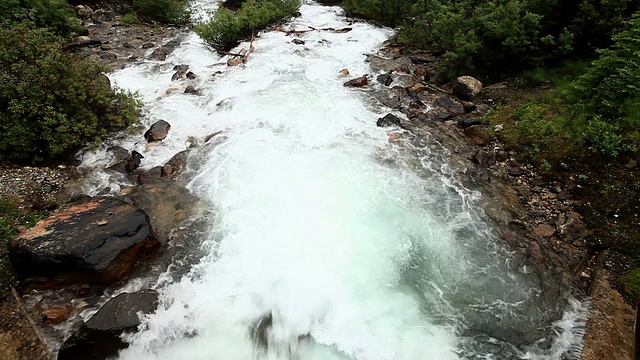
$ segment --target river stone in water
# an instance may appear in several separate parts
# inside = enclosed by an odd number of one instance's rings
[[[140,324],[139,314],[147,314],[152,312],[156,309],[158,301],[158,293],[152,290],[144,290],[134,293],[122,293],[108,301],[105,305],[64,342],[58,356],[58,360],[100,360],[110,358],[117,355],[118,351],[127,346],[120,337],[121,333],[134,331]]]
[[[74,206],[45,220],[41,221],[34,227],[26,231],[8,244],[12,262],[20,277],[36,285],[47,287],[83,282],[107,284],[123,279],[133,268],[138,261],[158,249],[160,244],[153,233],[147,216],[144,211],[118,199],[112,198],[89,198],[89,200]]]
[[[144,137],[148,142],[160,141],[166,138],[171,127],[169,123],[164,120],[160,120],[153,124],[152,124],[150,128],[145,132]]]

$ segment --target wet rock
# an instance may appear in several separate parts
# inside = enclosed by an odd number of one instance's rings
[[[165,61],[168,55],[172,53],[181,43],[180,38],[175,38],[153,51],[149,58],[153,60]]]
[[[461,99],[466,101],[470,101],[474,99],[482,89],[482,83],[478,80],[470,76],[462,76],[457,78],[454,84],[453,91],[455,95]]]
[[[193,216],[200,212],[202,208],[202,204],[185,188],[173,181],[158,182],[145,184],[138,188],[128,195],[135,205],[141,208],[148,214],[155,233],[160,242],[164,244],[168,241],[170,233],[179,226],[181,222],[177,220],[181,218],[182,214],[176,217],[177,212],[185,212],[187,217]]]
[[[116,61],[117,59],[117,55],[114,53],[107,51],[100,51],[99,53],[98,51],[98,55],[102,60],[109,61]]]
[[[152,290],[144,290],[133,293],[122,293],[108,301],[105,305],[64,342],[58,356],[58,360],[80,360],[107,359],[118,355],[118,351],[127,347],[126,343],[121,338],[122,333],[135,331],[140,324],[140,315],[152,313],[158,306],[158,293]]]
[[[142,46],[142,49],[147,49],[154,48],[155,46],[155,44],[150,42],[146,43],[145,42]]]
[[[383,117],[378,119],[376,125],[379,127],[389,127],[400,126],[401,124],[401,119],[396,116],[392,114],[388,114]]]
[[[524,175],[526,172],[522,169],[519,167],[511,167],[508,171],[508,173],[510,176],[517,177]]]
[[[174,66],[173,70],[176,71],[173,75],[171,80],[174,81],[186,78],[186,75],[189,69],[189,65],[177,65],[175,66]]]
[[[188,158],[189,150],[185,150],[178,153],[171,158],[166,164],[162,166],[161,175],[163,178],[172,179],[181,174],[186,167],[186,163]]]
[[[112,283],[125,277],[139,260],[153,252],[160,246],[151,228],[147,215],[140,209],[121,200],[113,198],[90,198],[85,201],[40,222],[9,243],[10,256],[18,274],[28,282],[44,287],[52,287],[74,283]],[[106,222],[104,226],[97,225]]]
[[[395,59],[389,59],[383,58],[379,56],[369,54],[366,59],[373,71],[377,73],[382,72],[388,73],[397,72],[409,73],[412,66],[411,60],[407,57],[402,57]]]
[[[188,72],[187,72],[186,76],[187,78],[192,80],[197,78],[197,75],[194,73],[190,71]]]
[[[377,77],[377,81],[382,84],[386,86],[390,86],[392,84],[393,80],[392,76],[388,74],[382,74]]]
[[[184,93],[187,94],[198,95],[200,94],[199,90],[198,90],[192,85],[188,85],[185,89]]]
[[[69,311],[65,308],[52,308],[43,312],[43,323],[50,325],[54,325],[59,324],[67,320],[69,316]]]
[[[495,152],[484,150],[479,150],[474,153],[474,154],[472,158],[472,161],[477,164],[483,167],[487,167],[493,165],[496,161],[496,157],[494,153]]]
[[[458,125],[463,128],[467,128],[471,126],[477,125],[481,125],[483,124],[483,120],[475,118],[467,117],[460,117],[458,120]]]
[[[474,125],[464,129],[464,133],[471,141],[477,145],[486,145],[490,143],[491,139],[487,128],[483,126],[478,125]]]
[[[144,137],[149,143],[152,142],[160,141],[166,138],[171,127],[169,123],[163,120],[160,120],[153,124],[152,124],[150,128],[145,132]]]
[[[416,83],[411,85],[406,89],[409,91],[413,91],[417,93],[418,92],[422,92],[426,91],[427,88],[426,85],[425,85],[421,83]]]
[[[125,169],[127,173],[131,173],[136,170],[139,166],[144,156],[138,152],[134,150],[129,158],[126,163]]]
[[[302,40],[298,39],[294,39],[291,41],[293,44],[300,45],[305,45],[305,42]]]
[[[550,238],[556,233],[556,229],[552,226],[548,224],[539,224],[534,230],[534,235],[540,238]]]
[[[349,87],[363,87],[368,85],[368,82],[367,75],[366,75],[347,81],[344,85],[344,86]]]
[[[148,184],[152,183],[163,182],[164,180],[162,176],[162,166],[157,166],[150,169],[138,171],[138,175],[137,180],[139,184]]]
[[[104,9],[98,9],[94,11],[93,19],[94,17],[94,22],[98,23],[102,23],[111,21],[115,20],[117,14],[113,11]]]

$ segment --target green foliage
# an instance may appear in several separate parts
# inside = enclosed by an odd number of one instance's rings
[[[120,20],[120,23],[126,25],[139,24],[140,22],[136,15],[133,13],[126,13],[128,14],[123,15]]]
[[[155,20],[161,23],[172,24],[181,24],[189,21],[190,12],[186,8],[186,0],[129,0],[131,3],[131,9],[139,19],[151,20]]]
[[[298,10],[300,6],[300,0],[248,0],[242,4],[239,10],[235,13],[225,8],[221,8],[214,12],[212,19],[207,22],[197,23],[194,29],[196,33],[204,39],[209,45],[218,50],[227,50],[233,47],[240,40],[248,37],[257,31],[265,28],[270,24],[281,22],[293,16]]]
[[[69,6],[65,0],[4,0],[0,9],[0,22],[6,26],[14,26],[21,23],[29,23],[41,28],[46,28],[58,35],[67,36],[76,33],[82,33],[83,31],[80,21],[76,18],[73,9]]]
[[[15,277],[9,260],[8,251],[8,243],[13,237],[17,235],[19,226],[31,227],[36,224],[42,217],[40,214],[21,211],[14,201],[8,199],[0,198],[0,294],[4,293],[14,281]]]
[[[637,142],[640,137],[640,15],[636,15],[629,23],[630,28],[614,36],[614,44],[612,48],[598,51],[599,57],[593,62],[584,75],[574,82],[570,90],[564,92],[567,102],[575,105],[574,126],[585,126],[587,137],[597,151],[613,156],[621,152],[635,149]]]
[[[397,26],[406,18],[415,2],[414,0],[396,0],[392,1],[386,0],[343,0],[343,8],[348,12],[356,16],[375,21],[388,26]]]
[[[446,70],[452,74],[459,74],[463,72],[470,72],[487,77],[493,77],[517,68],[539,65],[550,58],[565,54],[571,51],[572,35],[565,28],[559,34],[545,33],[543,23],[544,17],[536,12],[532,1],[510,0],[499,0],[488,2],[473,0],[458,1],[448,0],[432,0],[420,2],[414,6],[414,11],[417,15],[412,23],[400,30],[398,38],[400,42],[424,47],[444,52],[446,61]]]
[[[139,103],[126,93],[112,90],[105,82],[102,73],[105,69],[97,63],[82,61],[62,52],[60,42],[46,30],[29,28],[26,24],[0,29],[0,134],[0,160],[34,164],[62,160],[76,152],[80,147],[105,135],[107,130],[123,128],[134,122]]]
[[[621,281],[625,291],[632,297],[633,301],[640,301],[640,269],[636,268],[623,277]]]

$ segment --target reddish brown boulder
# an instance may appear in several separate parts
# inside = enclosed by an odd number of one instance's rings
[[[344,85],[344,86],[349,87],[363,87],[368,85],[368,80],[366,75],[347,81]]]
[[[76,283],[96,283],[107,284],[123,279],[133,268],[138,261],[156,250],[160,245],[151,228],[148,217],[144,211],[121,200],[113,198],[89,198],[83,202],[40,222],[9,242],[9,251],[12,262],[19,276],[32,285],[42,287],[56,287]]]

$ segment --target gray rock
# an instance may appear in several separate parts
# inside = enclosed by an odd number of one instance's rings
[[[163,120],[160,120],[153,124],[152,124],[150,128],[145,132],[144,137],[148,142],[160,141],[166,138],[171,127],[169,123]]]
[[[82,360],[105,359],[117,356],[119,350],[126,348],[127,344],[120,337],[123,332],[134,332],[140,324],[139,314],[149,314],[157,308],[158,302],[158,293],[152,290],[144,290],[133,293],[123,293],[111,299],[74,333],[64,342],[58,355],[58,360]]]
[[[400,126],[401,124],[401,119],[396,116],[392,114],[388,114],[383,117],[378,119],[378,120],[376,124],[378,127],[389,127]]]

